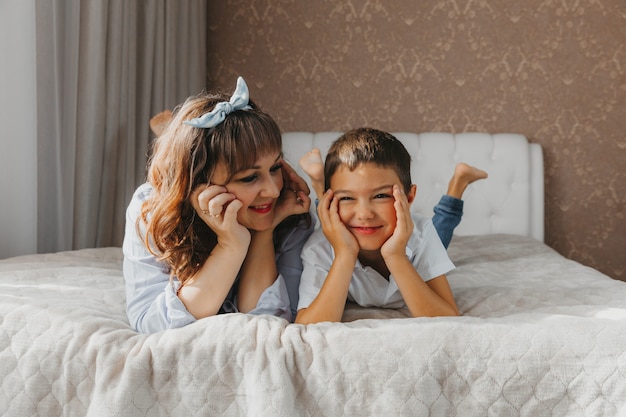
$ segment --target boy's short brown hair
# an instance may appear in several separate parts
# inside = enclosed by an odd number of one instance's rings
[[[324,170],[325,190],[330,189],[330,180],[339,167],[343,165],[353,170],[361,164],[371,162],[381,167],[393,169],[397,174],[404,189],[408,193],[412,185],[410,171],[411,157],[402,143],[390,133],[371,128],[358,128],[349,131],[340,136],[331,146],[326,157]]]

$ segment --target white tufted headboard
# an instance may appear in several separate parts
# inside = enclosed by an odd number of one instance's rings
[[[464,218],[454,234],[469,235],[504,233],[530,236],[540,241],[544,240],[544,179],[542,150],[540,144],[530,144],[525,136],[517,134],[462,133],[458,134],[440,133],[404,133],[393,133],[405,146],[412,157],[411,175],[413,183],[417,184],[417,195],[411,209],[428,216],[432,216],[432,209],[446,189],[456,163],[463,161],[487,171],[490,178],[470,184],[464,195]],[[299,158],[314,147],[320,148],[323,159],[331,143],[340,136],[342,132],[284,132],[283,137],[283,148],[286,160],[292,164],[304,178],[309,180],[298,165]]]

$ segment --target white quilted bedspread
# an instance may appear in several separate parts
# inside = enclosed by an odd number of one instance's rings
[[[458,268],[448,276],[464,317],[406,319],[406,312],[348,306],[343,323],[301,326],[268,316],[224,315],[201,320],[185,328],[149,335],[137,334],[129,328],[125,314],[124,284],[121,272],[121,249],[109,248],[20,257],[0,261],[0,416],[168,416],[466,416],[626,416],[626,285],[563,257],[535,240],[514,236],[456,237],[449,251]]]

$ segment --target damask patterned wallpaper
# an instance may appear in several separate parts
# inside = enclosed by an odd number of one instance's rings
[[[278,119],[283,131],[297,130],[316,131],[345,130],[365,124],[390,131],[501,132],[521,133],[544,147],[546,174],[546,243],[564,255],[621,280],[626,280],[626,0],[446,0],[424,1],[402,0],[270,0],[260,1],[224,0],[209,2],[208,89],[230,89],[237,75],[243,75],[251,88],[253,98]]]

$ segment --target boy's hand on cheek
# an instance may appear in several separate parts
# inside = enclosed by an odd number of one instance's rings
[[[356,239],[341,220],[339,213],[339,200],[335,198],[332,190],[328,190],[319,201],[318,206],[318,216],[320,220],[322,231],[333,247],[336,254],[343,252],[353,255],[355,257],[357,256],[360,248]]]
[[[410,212],[410,205],[405,194],[398,185],[394,185],[393,190],[393,195],[395,200],[394,205],[396,213],[396,226],[393,233],[385,243],[381,246],[381,255],[385,258],[393,256],[406,256],[406,247],[414,227]]]

